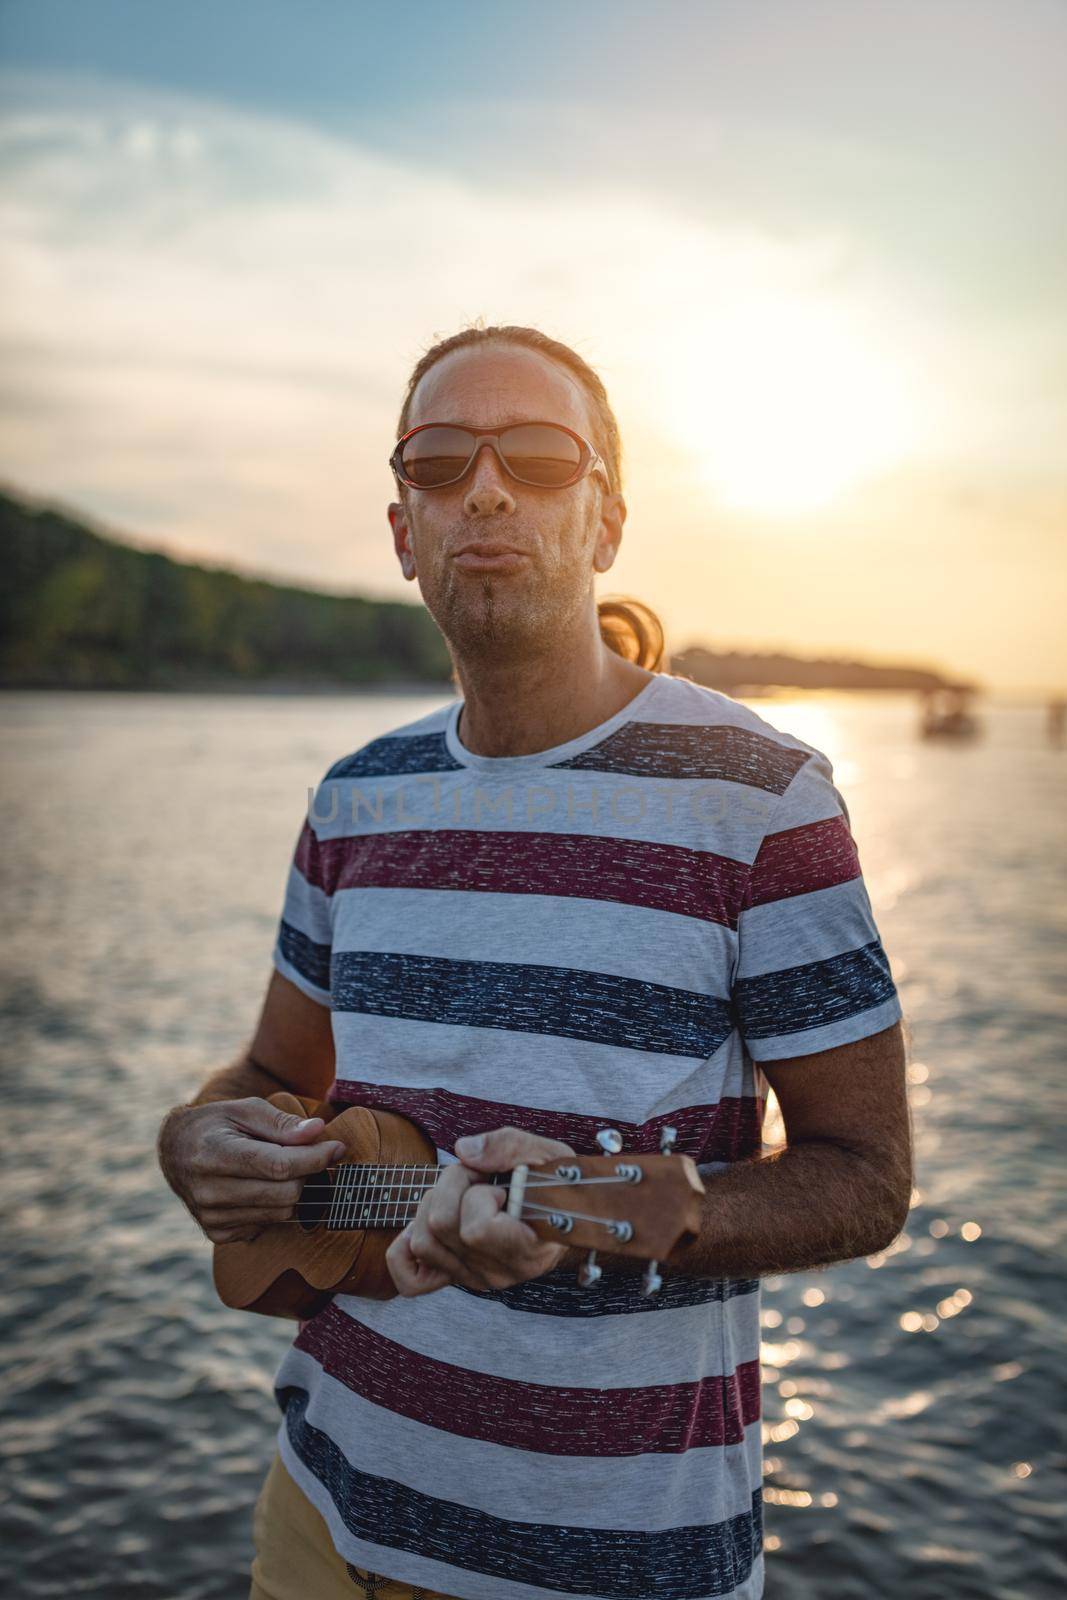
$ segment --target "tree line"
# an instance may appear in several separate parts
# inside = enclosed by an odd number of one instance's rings
[[[233,683],[351,685],[448,682],[452,669],[444,641],[428,613],[419,605],[321,593],[175,560],[162,553],[137,549],[101,535],[55,507],[37,507],[13,493],[0,493],[0,532],[5,582],[0,587],[0,680],[6,687],[195,688]]]

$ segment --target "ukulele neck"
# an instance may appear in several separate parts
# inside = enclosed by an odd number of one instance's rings
[[[516,1166],[512,1172],[490,1175],[484,1180],[507,1191],[506,1214],[530,1225],[544,1238],[656,1260],[665,1258],[683,1235],[696,1236],[700,1226],[703,1187],[691,1160],[663,1153],[651,1155],[621,1153],[621,1135],[608,1129],[614,1149],[610,1155],[565,1157],[548,1162]],[[307,1229],[362,1232],[377,1230],[398,1232],[413,1221],[422,1198],[434,1188],[444,1169],[435,1164],[377,1164],[345,1162],[307,1179],[293,1219]]]
[[[420,1201],[435,1185],[444,1169],[437,1165],[396,1165],[346,1164],[328,1169],[332,1184],[331,1200],[324,1224],[328,1230],[395,1230],[403,1228],[414,1219]],[[487,1181],[498,1186],[510,1186],[511,1174],[495,1174]]]

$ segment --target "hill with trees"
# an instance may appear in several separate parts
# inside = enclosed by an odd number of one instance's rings
[[[970,690],[975,686],[951,680],[933,668],[900,663],[882,665],[840,658],[799,658],[787,653],[734,651],[717,652],[696,644],[672,656],[672,670],[679,675],[735,696],[769,688],[884,690],[926,692],[954,688]]]
[[[329,686],[449,682],[451,666],[446,647],[430,616],[421,605],[322,593],[175,560],[160,552],[138,549],[103,536],[63,510],[37,506],[12,493],[0,493],[0,683],[7,687],[59,687],[191,689],[243,684]]]

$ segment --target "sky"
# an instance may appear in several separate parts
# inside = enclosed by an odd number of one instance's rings
[[[398,570],[384,510],[395,492],[387,465],[407,372],[432,341],[474,321],[531,323],[572,345],[601,372],[621,425],[628,515],[622,553],[601,592],[637,594],[663,615],[670,642],[927,663],[1001,691],[1067,691],[1067,1],[713,0],[363,3],[359,0],[0,0],[0,478],[16,489],[69,506],[138,543],[315,586],[415,599]]]

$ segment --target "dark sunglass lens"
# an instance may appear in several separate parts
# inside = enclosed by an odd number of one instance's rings
[[[461,475],[470,457],[474,441],[472,435],[464,429],[451,427],[429,427],[414,434],[405,444],[401,459],[405,476],[418,487],[429,488],[443,485],[455,480]]]
[[[528,483],[546,487],[561,486],[573,478],[581,459],[581,448],[578,442],[562,429],[542,424],[522,424],[503,430],[500,437],[501,448],[509,467],[515,476]]]

